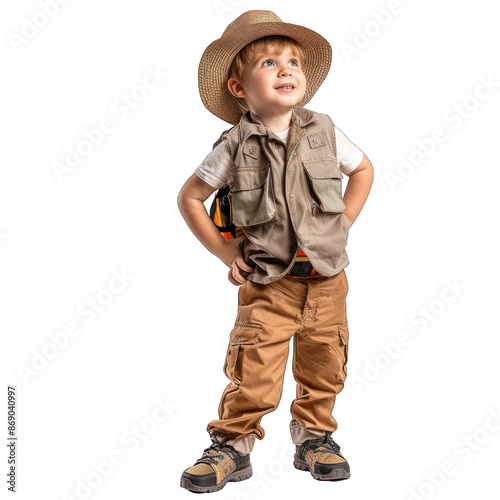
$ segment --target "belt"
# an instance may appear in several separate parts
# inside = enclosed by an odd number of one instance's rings
[[[316,278],[323,277],[314,268],[306,255],[300,247],[299,248],[295,262],[291,270],[285,277],[295,279],[303,279]]]

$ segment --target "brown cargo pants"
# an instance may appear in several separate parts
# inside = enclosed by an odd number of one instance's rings
[[[289,352],[289,341],[293,336],[293,352],[292,371],[297,384],[296,395],[290,409],[292,417],[290,428],[292,440],[295,444],[301,444],[304,440],[322,436],[325,431],[335,432],[338,425],[332,414],[337,394],[342,390],[346,377],[346,365],[348,357],[348,328],[346,310],[346,300],[348,285],[346,274],[344,270],[334,276],[305,279],[286,277],[268,284],[263,284],[247,281],[239,287],[237,317],[230,335],[223,371],[231,381],[224,389],[218,409],[219,419],[210,421],[206,430],[218,440],[232,445],[243,454],[251,452],[256,438],[263,439],[265,434],[260,422],[264,415],[275,410],[281,399],[285,370]]]

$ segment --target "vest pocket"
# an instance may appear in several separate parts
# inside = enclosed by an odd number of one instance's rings
[[[229,197],[231,206],[231,222],[236,226],[242,227],[256,225],[278,220],[278,216],[275,202],[270,173],[270,165],[254,168],[248,168],[242,167],[235,169]]]
[[[318,213],[324,213],[337,214],[345,211],[345,206],[343,202],[341,184],[343,176],[336,164],[334,158],[323,158],[315,160],[303,160],[303,166],[307,177],[312,206],[312,212],[315,216]]]

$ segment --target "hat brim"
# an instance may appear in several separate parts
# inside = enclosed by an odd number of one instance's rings
[[[234,96],[228,91],[227,82],[232,61],[238,52],[249,43],[262,37],[274,35],[283,35],[291,38],[301,45],[305,54],[305,62],[303,69],[307,82],[305,94],[297,106],[302,107],[311,99],[328,74],[331,65],[332,55],[332,47],[326,39],[311,29],[295,24],[279,22],[266,22],[255,25],[249,25],[230,37],[223,37],[211,43],[205,50],[200,61],[198,71],[198,83],[200,95],[203,103],[208,110],[223,120],[234,125],[238,123],[243,113],[239,107]]]

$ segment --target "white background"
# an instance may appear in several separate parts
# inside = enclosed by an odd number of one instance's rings
[[[306,108],[329,114],[339,128],[370,158],[376,175],[368,201],[349,232],[348,313],[350,332],[348,381],[333,410],[340,427],[334,435],[351,467],[351,479],[336,483],[315,481],[310,474],[293,469],[288,410],[296,392],[289,359],[281,406],[261,421],[267,436],[252,451],[253,478],[228,485],[217,494],[220,499],[325,498],[400,500],[412,498],[464,499],[481,494],[496,499],[500,434],[498,288],[498,156],[500,85],[498,17],[491,1],[287,1],[168,2],[164,1],[69,1],[43,22],[41,2],[24,0],[2,5],[0,20],[2,38],[0,224],[0,327],[2,342],[2,493],[7,490],[7,385],[18,387],[18,497],[22,499],[84,498],[82,483],[91,484],[86,498],[192,498],[179,484],[181,472],[192,465],[210,443],[205,425],[214,418],[227,379],[222,370],[227,343],[237,310],[237,288],[227,280],[227,267],[199,243],[177,210],[177,193],[228,125],[214,116],[201,103],[197,85],[198,62],[205,48],[242,12],[253,9],[270,9],[284,21],[304,25],[322,34],[333,46],[333,63],[328,77]],[[104,118],[113,126],[75,167],[58,178],[54,165],[65,162],[68,149],[82,146],[86,132],[97,128]],[[149,67],[159,72],[157,88],[140,91]],[[102,302],[94,316],[85,314],[93,297]],[[110,457],[122,457],[118,463],[96,472],[96,464],[110,461]],[[121,289],[113,288],[113,273],[126,275]],[[73,322],[80,332],[70,337],[61,333]],[[126,95],[136,95],[132,105],[115,106]],[[444,139],[429,146],[435,129],[441,129]],[[394,344],[403,333],[411,342],[399,348]],[[446,461],[453,472],[439,473]],[[58,349],[53,338],[66,339]],[[403,158],[413,166],[403,171]],[[393,187],[389,176],[400,176]],[[131,437],[140,428],[142,439]]]

